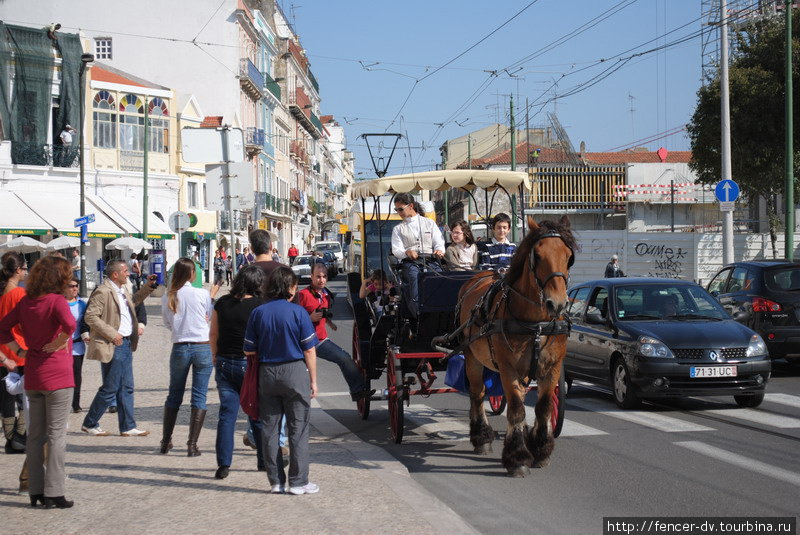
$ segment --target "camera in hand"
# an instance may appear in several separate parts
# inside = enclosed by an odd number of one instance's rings
[[[328,308],[319,307],[316,311],[321,313],[322,315],[322,319],[331,319],[333,316],[333,312]]]

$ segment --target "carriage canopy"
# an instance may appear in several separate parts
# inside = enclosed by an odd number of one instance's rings
[[[440,170],[417,173],[398,175],[357,182],[352,185],[352,195],[354,199],[367,198],[374,196],[380,196],[387,193],[402,193],[420,191],[442,191],[454,188],[463,188],[471,191],[477,188],[491,190],[501,187],[510,192],[522,185],[526,190],[530,190],[531,182],[527,172],[498,171],[490,170]]]

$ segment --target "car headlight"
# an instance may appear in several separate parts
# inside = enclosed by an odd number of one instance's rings
[[[746,356],[749,357],[768,355],[768,351],[766,345],[763,340],[758,334],[754,334],[751,339],[746,351]]]
[[[638,343],[637,353],[646,357],[669,358],[674,358],[673,352],[660,340],[653,338],[643,336],[639,338]]]

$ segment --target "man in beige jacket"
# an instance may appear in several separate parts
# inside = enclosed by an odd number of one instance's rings
[[[133,297],[125,288],[129,273],[126,261],[116,258],[108,263],[105,270],[106,280],[93,291],[83,319],[91,331],[85,359],[100,360],[104,379],[89,409],[82,426],[82,431],[95,436],[109,435],[99,427],[99,421],[116,397],[119,428],[121,436],[146,436],[150,432],[137,429],[134,417],[132,355],[137,346],[140,332],[134,307],[143,301],[156,288],[155,275],[151,275]]]

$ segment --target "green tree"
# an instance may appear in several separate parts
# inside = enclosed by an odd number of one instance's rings
[[[759,21],[737,34],[737,48],[729,69],[732,173],[744,196],[751,201],[763,195],[767,202],[774,251],[778,221],[773,196],[784,191],[785,161],[785,23],[782,17]],[[718,183],[721,176],[721,99],[719,78],[714,78],[698,91],[697,107],[687,127],[691,143],[692,159],[690,166],[698,175],[700,183]],[[800,124],[800,67],[800,9],[793,11],[793,71],[794,125]],[[800,136],[794,136],[795,197],[798,195],[797,177],[800,160]]]

